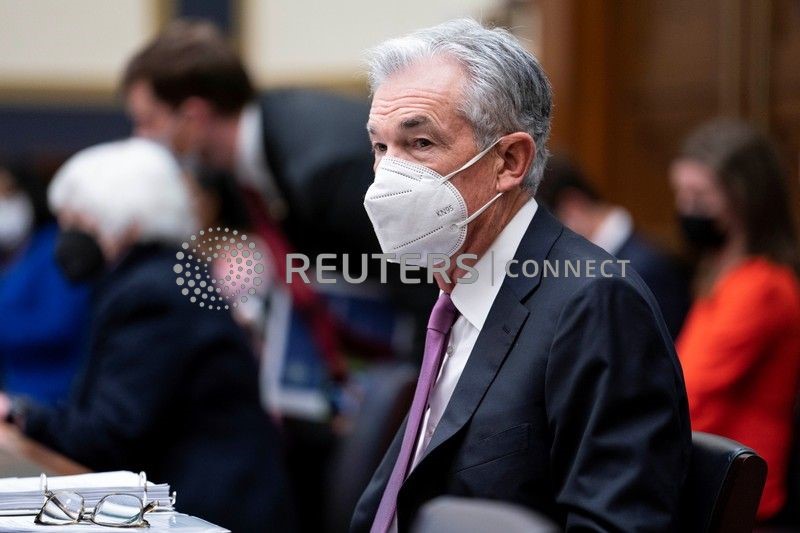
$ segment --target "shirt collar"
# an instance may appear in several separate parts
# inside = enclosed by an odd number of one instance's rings
[[[531,197],[519,210],[503,229],[487,250],[479,259],[473,268],[477,271],[477,277],[474,283],[457,283],[451,293],[451,299],[458,310],[476,329],[481,330],[485,322],[494,301],[506,276],[506,264],[515,257],[516,251],[538,208],[537,202]]]
[[[590,239],[594,244],[602,248],[607,252],[613,255],[618,252],[629,238],[633,230],[633,225],[632,218],[629,212],[623,208],[619,207],[614,207],[607,215]]]
[[[283,198],[268,165],[264,151],[263,134],[263,119],[261,109],[257,103],[253,102],[247,105],[242,111],[237,132],[236,155],[235,161],[237,178],[241,184],[260,193],[265,200],[271,215],[277,219],[281,219],[285,213],[285,206]]]
[[[263,155],[262,142],[263,137],[261,112],[257,104],[251,103],[244,108],[241,114],[237,133],[236,154],[236,174],[250,185],[260,189],[263,187],[257,183],[259,175],[264,172],[265,163]]]

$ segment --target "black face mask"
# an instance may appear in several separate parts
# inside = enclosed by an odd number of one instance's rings
[[[61,231],[56,241],[55,254],[56,261],[67,279],[74,283],[86,282],[97,279],[105,270],[105,260],[101,249],[96,239],[86,232],[75,230]]]
[[[679,214],[678,218],[683,236],[687,243],[699,250],[715,250],[721,248],[727,240],[727,236],[726,232],[719,228],[716,218],[705,216]]]

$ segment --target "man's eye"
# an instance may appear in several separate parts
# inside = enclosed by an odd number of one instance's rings
[[[380,143],[373,143],[372,149],[373,148],[373,153],[382,153],[386,152],[387,148],[386,144]]]
[[[432,146],[432,142],[430,140],[423,138],[418,138],[413,140],[413,146],[418,149],[426,148]]]

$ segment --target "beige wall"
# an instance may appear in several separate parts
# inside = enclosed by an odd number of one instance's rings
[[[469,16],[481,19],[492,16],[502,4],[502,0],[407,0],[394,2],[367,0],[243,0],[242,41],[245,59],[255,79],[262,85],[305,83],[346,83],[350,80],[359,81],[363,68],[363,50],[385,39],[453,18]]]
[[[0,88],[26,90],[59,89],[111,90],[115,86],[121,67],[132,52],[154,33],[157,27],[157,9],[154,0],[0,0]]]
[[[371,0],[240,0],[236,38],[245,61],[257,84],[263,87],[279,85],[315,85],[364,92],[363,51],[382,40],[453,18],[469,16],[485,21],[495,21],[506,12],[509,0],[405,0],[401,2],[375,2]],[[0,0],[0,101],[34,101],[44,103],[66,99],[81,101],[111,101],[123,65],[133,52],[155,33],[170,11],[170,0]],[[523,26],[519,34],[526,37],[531,33]],[[525,15],[522,26],[534,20]]]

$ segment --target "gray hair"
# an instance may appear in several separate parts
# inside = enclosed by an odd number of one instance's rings
[[[196,228],[191,196],[178,163],[170,151],[156,142],[140,138],[132,138],[88,147],[72,156],[57,172],[48,189],[48,201],[55,213],[70,211],[85,215],[97,225],[99,233],[106,238],[115,240],[134,225],[139,229],[139,241],[176,244],[187,238]]]
[[[405,36],[385,41],[368,52],[369,82],[372,93],[391,75],[421,60],[437,56],[453,57],[465,70],[469,78],[465,88],[465,100],[458,109],[472,125],[476,142],[481,149],[488,147],[500,136],[519,131],[530,133],[536,144],[536,156],[522,184],[532,195],[540,183],[548,156],[546,144],[549,133],[552,100],[550,84],[538,60],[509,32],[500,28],[489,29],[472,19],[459,19],[416,31]]]

